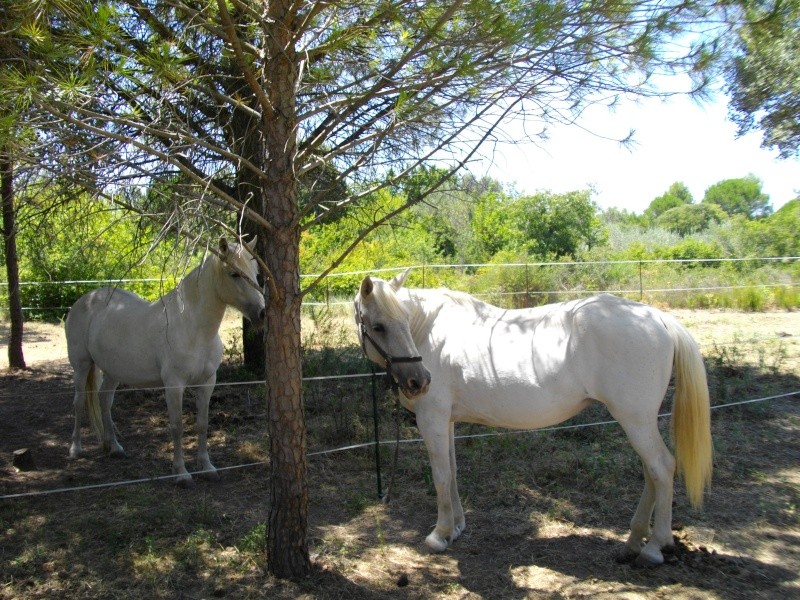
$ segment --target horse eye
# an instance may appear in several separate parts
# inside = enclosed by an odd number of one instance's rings
[[[241,275],[237,272],[232,272],[231,275],[231,277],[235,278],[239,278]]]
[[[379,333],[385,333],[386,330],[384,325],[382,324],[375,324],[372,328],[374,332]]]

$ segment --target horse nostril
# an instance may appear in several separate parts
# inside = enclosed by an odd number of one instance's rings
[[[417,392],[421,389],[421,385],[420,384],[417,380],[413,378],[409,378],[407,382],[407,386],[408,390],[413,392]]]

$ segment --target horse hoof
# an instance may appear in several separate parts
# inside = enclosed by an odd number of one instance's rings
[[[206,481],[212,482],[216,482],[220,480],[220,476],[216,469],[211,469],[207,470],[201,471],[196,475]]]
[[[127,459],[128,457],[124,450],[122,448],[118,448],[111,451],[109,454],[110,457],[116,459]]]
[[[425,544],[434,552],[442,552],[446,550],[448,546],[447,540],[442,538],[434,531],[426,537]]]
[[[176,486],[185,489],[190,489],[194,488],[196,484],[194,480],[189,476],[181,476],[176,479]]]
[[[662,556],[660,560],[653,557],[647,556],[643,553],[640,553],[633,562],[633,566],[637,568],[641,568],[650,569],[658,567],[662,565],[664,561]]]

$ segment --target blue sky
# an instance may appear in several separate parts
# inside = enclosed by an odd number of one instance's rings
[[[775,152],[760,148],[761,133],[756,131],[740,138],[736,138],[736,126],[727,119],[727,100],[720,94],[713,101],[700,104],[686,96],[674,96],[666,102],[658,99],[622,102],[611,114],[606,107],[596,106],[587,111],[577,125],[550,127],[548,141],[496,145],[492,155],[479,166],[473,164],[471,171],[478,176],[486,175],[508,184],[515,183],[518,191],[529,194],[541,189],[562,192],[594,186],[596,190],[594,199],[602,208],[617,207],[640,213],[675,181],[683,181],[688,187],[698,203],[709,186],[723,179],[743,177],[751,173],[762,179],[763,189],[776,209],[800,194],[800,159],[780,160]],[[613,140],[625,137],[631,128],[635,130],[634,145],[627,149]],[[523,138],[521,128],[510,124],[505,132],[516,138]]]

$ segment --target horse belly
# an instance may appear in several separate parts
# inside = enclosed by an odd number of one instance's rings
[[[584,389],[566,366],[565,345],[558,339],[539,339],[535,341],[550,348],[546,361],[532,350],[534,340],[527,336],[509,336],[502,340],[494,339],[491,350],[480,351],[481,345],[461,346],[468,349],[458,359],[459,366],[453,369],[453,420],[479,423],[491,426],[526,429],[543,427],[562,422],[584,409],[590,402]]]
[[[560,423],[579,413],[592,402],[583,392],[570,385],[554,386],[546,390],[540,389],[528,382],[513,382],[506,380],[503,385],[487,387],[473,386],[468,390],[464,389],[453,399],[452,420],[462,422],[472,422],[490,426],[517,429],[528,429],[545,427]]]

